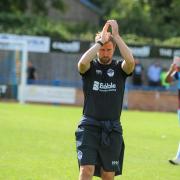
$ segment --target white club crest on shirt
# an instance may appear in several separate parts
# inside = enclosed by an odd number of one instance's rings
[[[114,70],[113,69],[109,69],[107,70],[107,74],[109,77],[113,77],[114,75]]]

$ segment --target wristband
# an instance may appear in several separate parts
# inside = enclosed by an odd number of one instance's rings
[[[101,45],[102,47],[104,45],[100,40],[99,41],[95,42]]]

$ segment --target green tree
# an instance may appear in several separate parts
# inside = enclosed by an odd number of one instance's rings
[[[0,3],[0,10],[1,8],[0,17],[0,32],[7,33],[21,34],[38,35],[43,35],[56,36],[64,38],[68,37],[69,35],[66,29],[61,24],[57,22],[53,22],[53,20],[48,17],[48,7],[52,7],[59,10],[60,11],[65,11],[66,7],[63,1],[64,0],[1,0]]]
[[[179,13],[180,9],[180,1],[178,0],[140,0],[141,4],[146,5],[147,3],[150,8],[150,11],[151,23],[155,24],[154,25],[154,34],[159,37],[165,38],[166,37],[179,36],[180,34],[180,30],[179,32],[180,27],[180,23],[179,25],[180,19]]]
[[[122,28],[124,33],[136,34],[142,36],[148,37],[165,39],[174,36],[180,36],[180,18],[179,14],[180,10],[180,0],[114,0],[110,1],[98,0],[90,0],[94,3],[102,9],[103,9],[104,14],[103,16],[104,20],[109,19],[117,19],[119,23]]]
[[[0,3],[1,14],[2,12],[11,13],[24,13],[28,10],[33,13],[37,14],[37,15],[41,14],[42,15],[47,15],[48,10],[49,6],[51,6],[61,11],[64,11],[66,7],[63,1],[64,0],[1,0]]]

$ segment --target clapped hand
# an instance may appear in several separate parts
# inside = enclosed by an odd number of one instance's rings
[[[116,20],[108,20],[107,23],[111,26],[112,32],[112,36],[114,37],[118,35],[119,35],[119,28]]]
[[[107,42],[108,40],[109,42],[109,38],[111,34],[112,33],[108,32],[108,29],[110,25],[109,23],[106,23],[103,28],[102,32],[101,33],[101,39],[100,40],[103,44]]]

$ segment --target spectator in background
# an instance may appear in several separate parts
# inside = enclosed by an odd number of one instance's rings
[[[178,109],[177,111],[179,123],[180,126],[180,56],[179,58],[179,63],[175,64],[176,63],[172,63],[166,77],[166,82],[170,83],[175,80],[179,81],[178,82]],[[173,159],[169,160],[170,163],[174,165],[180,165],[180,144],[179,142],[179,147],[176,155]]]
[[[144,69],[142,65],[138,59],[135,59],[135,66],[134,71],[132,77],[132,81],[133,85],[137,86],[141,86],[143,82],[143,71]]]
[[[149,86],[151,86],[155,87],[160,86],[160,81],[161,67],[159,63],[160,62],[156,62],[152,64],[151,64],[148,69],[147,73],[148,81]]]
[[[37,81],[37,74],[36,69],[33,65],[31,61],[28,61],[27,77],[27,83],[30,84],[36,83],[35,82],[36,79]]]
[[[166,67],[163,67],[160,75],[161,85],[163,88],[167,89],[171,86],[170,85],[167,81],[166,83],[167,70],[168,71]]]

